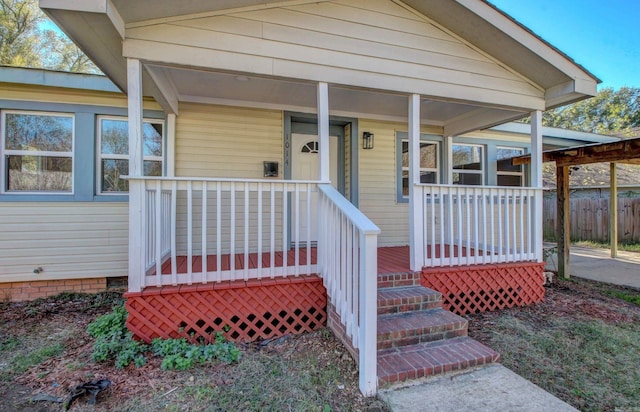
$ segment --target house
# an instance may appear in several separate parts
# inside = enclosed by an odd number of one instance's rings
[[[39,114],[27,113],[27,100],[41,100],[40,88],[18,93],[3,114],[3,210],[15,224],[10,232],[22,237],[22,223],[51,219],[74,234],[73,240],[33,228],[31,235],[6,241],[27,251],[30,243],[75,247],[77,255],[105,252],[99,262],[89,255],[82,273],[101,278],[115,272],[128,275],[128,326],[141,338],[176,335],[205,338],[225,327],[232,339],[254,339],[317,328],[326,322],[352,352],[360,367],[360,388],[365,395],[375,394],[377,385],[497,360],[497,353],[464,337],[467,322],[444,310],[431,317],[442,296],[446,307],[458,313],[532,303],[543,299],[541,151],[543,142],[542,111],[595,95],[598,79],[549,44],[485,1],[411,0],[258,1],[214,2],[206,1],[40,0],[40,6],[90,57],[128,98],[98,88],[68,94],[68,88],[51,85],[62,96],[38,105]],[[45,279],[55,268],[25,259],[14,279]],[[525,138],[489,128],[531,115],[533,125]],[[502,160],[531,151],[533,165],[526,170]],[[421,364],[401,371],[416,350],[430,351]],[[41,123],[42,133],[12,135],[22,124]],[[412,329],[398,330],[396,315],[421,321]],[[426,341],[451,337],[451,345],[433,346]],[[456,327],[441,330],[436,318]],[[72,100],[74,107],[55,106]],[[118,269],[108,267],[117,259]]]

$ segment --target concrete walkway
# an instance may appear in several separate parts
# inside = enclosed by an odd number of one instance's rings
[[[381,392],[380,396],[387,402],[393,412],[411,411],[456,412],[460,411],[481,412],[507,411],[512,412],[573,412],[577,410],[525,379],[500,364],[496,364],[453,375],[447,375],[431,378],[418,385]]]
[[[636,288],[640,290],[640,253],[636,252],[632,252],[618,251],[618,257],[614,259],[610,257],[610,249],[587,248],[575,246],[571,246],[570,251],[570,275],[577,277],[591,280]],[[557,255],[553,255],[552,260],[547,263],[547,269],[557,271],[557,264],[558,260]]]

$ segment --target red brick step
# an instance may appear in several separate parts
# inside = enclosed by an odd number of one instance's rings
[[[456,338],[402,347],[379,350],[377,359],[378,381],[379,386],[382,387],[403,382],[412,379],[417,379],[427,376],[431,376],[478,366],[494,363],[499,360],[499,354],[488,347],[468,337],[460,337]]]
[[[377,329],[377,349],[384,349],[453,338],[467,335],[468,320],[442,309],[431,309],[425,311],[407,312],[378,316]]]
[[[409,286],[407,287],[400,287],[379,289],[377,294],[378,304],[378,315],[387,314],[442,308],[442,296],[439,292],[420,286]]]

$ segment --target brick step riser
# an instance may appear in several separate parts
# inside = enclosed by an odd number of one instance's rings
[[[460,337],[466,337],[468,333],[468,325],[465,323],[462,325],[458,323],[453,323],[449,324],[434,326],[422,329],[414,329],[398,330],[391,332],[378,334],[377,339],[377,350],[385,349],[396,348],[438,341]]]
[[[378,352],[378,382],[380,387],[396,384],[410,380],[422,378],[494,363],[498,361],[500,357],[498,353],[470,338],[464,337],[447,341],[430,343],[419,345],[414,345],[399,349],[383,350]]]
[[[402,303],[390,303],[386,301],[382,301],[378,300],[377,311],[378,315],[386,315],[390,314],[412,312],[417,311],[421,311],[433,309],[442,309],[442,300],[432,301],[425,301]]]
[[[412,286],[420,286],[421,282],[421,272],[414,273],[396,273],[392,274],[378,275],[378,289],[387,288],[401,287]]]

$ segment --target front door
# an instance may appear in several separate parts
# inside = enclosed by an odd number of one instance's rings
[[[291,164],[291,180],[319,180],[319,147],[317,135],[294,133],[291,136],[292,159]],[[318,228],[317,223],[317,189],[313,189],[308,200],[306,193],[300,193],[299,210],[299,215],[296,217],[294,199],[292,199],[291,220],[291,240],[296,243],[304,243],[308,240],[315,243],[318,239],[317,232]],[[338,186],[338,136],[330,136],[329,140],[330,174],[331,183],[336,189]],[[307,221],[307,205],[310,201],[310,221]],[[299,219],[299,227],[297,227]]]

